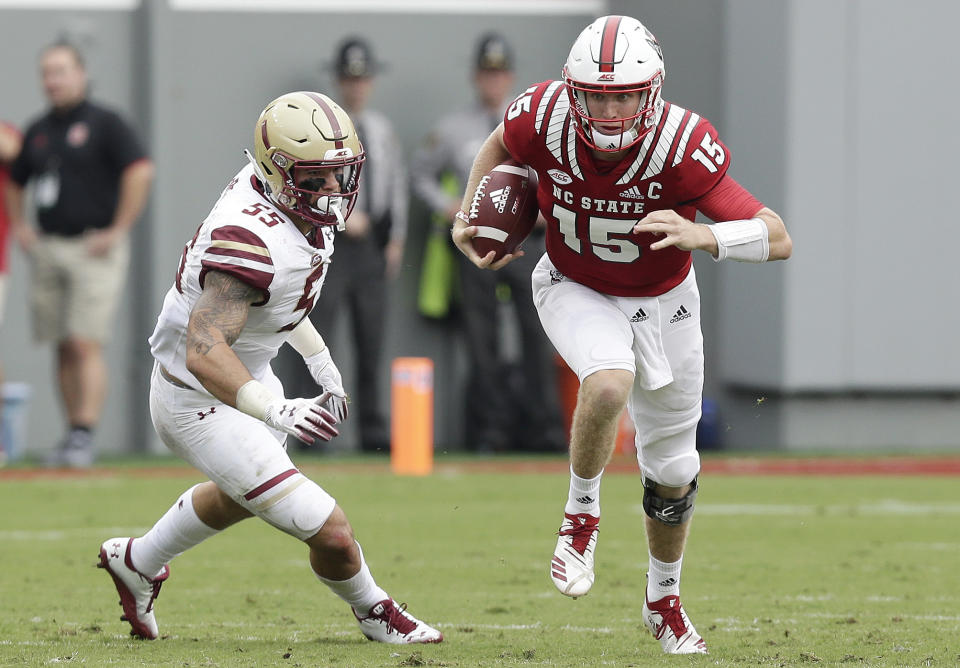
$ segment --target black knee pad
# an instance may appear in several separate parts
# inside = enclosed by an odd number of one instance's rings
[[[677,526],[685,523],[692,518],[698,488],[696,476],[690,484],[692,489],[683,497],[678,499],[664,499],[655,493],[656,483],[644,476],[644,485],[643,508],[648,516],[669,526]]]

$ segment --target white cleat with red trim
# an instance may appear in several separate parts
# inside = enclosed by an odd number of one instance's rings
[[[594,583],[594,554],[599,528],[599,517],[587,514],[565,514],[563,522],[558,533],[559,537],[551,563],[551,579],[559,591],[565,595],[575,598],[587,594]]]
[[[442,633],[406,612],[406,604],[397,605],[393,600],[388,598],[375,604],[368,612],[366,616],[361,617],[356,610],[352,609],[363,633],[369,640],[392,644],[439,643],[444,639]]]
[[[153,610],[154,602],[158,595],[162,584],[169,576],[169,567],[165,565],[160,575],[150,578],[138,572],[132,564],[131,553],[132,537],[111,538],[103,543],[100,549],[98,568],[104,568],[111,575],[120,597],[120,603],[124,613],[120,620],[129,622],[131,626],[131,635],[145,639],[156,639],[158,635],[158,628]]]
[[[651,603],[647,598],[645,593],[645,600],[642,612],[644,622],[653,635],[658,639],[664,652],[670,654],[708,654],[707,647],[705,642],[695,629],[685,612],[678,596],[670,595]]]

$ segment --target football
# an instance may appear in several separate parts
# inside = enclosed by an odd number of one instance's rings
[[[491,251],[496,252],[495,261],[514,251],[530,235],[538,216],[536,173],[516,161],[510,160],[495,167],[481,179],[474,193],[468,215],[470,224],[478,227],[478,233],[473,239],[473,245],[480,257],[484,257]]]

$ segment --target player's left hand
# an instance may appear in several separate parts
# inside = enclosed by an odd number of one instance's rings
[[[321,352],[303,359],[314,381],[323,389],[325,398],[321,403],[336,419],[336,423],[343,422],[349,415],[348,398],[342,385],[342,376],[333,361],[329,348],[325,347]]]
[[[706,226],[697,224],[683,217],[672,210],[658,210],[648,214],[635,225],[632,230],[633,234],[648,233],[661,238],[649,246],[650,250],[658,250],[672,246],[689,251],[705,248],[709,248],[710,242],[716,240]]]

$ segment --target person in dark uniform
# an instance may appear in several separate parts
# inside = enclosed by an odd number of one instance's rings
[[[42,50],[40,61],[43,88],[51,108],[27,127],[21,152],[11,167],[6,203],[13,235],[32,260],[32,308],[36,341],[56,343],[59,388],[68,424],[67,434],[47,462],[54,466],[88,467],[93,461],[92,433],[100,417],[106,393],[107,371],[102,350],[111,333],[116,309],[125,280],[129,256],[128,232],[145,207],[153,175],[153,165],[132,129],[117,113],[87,100],[87,74],[81,53],[69,43],[58,42]],[[31,182],[39,231],[28,225],[25,218],[24,187]]]
[[[557,386],[549,347],[532,300],[531,273],[544,249],[544,227],[538,226],[523,245],[526,254],[497,273],[480,270],[458,252],[462,298],[461,311],[470,362],[469,408],[466,412],[468,446],[479,451],[528,450],[534,451],[565,450],[566,439],[561,427]],[[510,101],[515,82],[513,53],[508,43],[498,33],[481,36],[476,47],[473,74],[476,103],[442,118],[410,163],[414,190],[433,212],[451,222],[460,207],[460,190],[449,192],[442,184],[443,176],[453,173],[461,188],[467,183],[473,159],[483,142],[498,125]],[[508,361],[500,341],[502,299],[509,299],[518,324],[521,352],[515,363]]]
[[[337,255],[329,267],[324,286],[311,317],[319,330],[331,336],[345,310],[350,324],[356,368],[355,393],[351,398],[351,411],[358,419],[359,449],[365,452],[388,453],[390,448],[389,427],[380,401],[385,315],[388,310],[387,302],[388,284],[397,278],[400,270],[407,228],[409,198],[406,167],[391,121],[383,114],[368,107],[376,76],[381,69],[368,42],[360,37],[348,37],[337,47],[334,64],[338,93],[337,100],[353,120],[367,157],[357,203],[343,231],[337,238]],[[285,365],[286,383],[295,394],[301,388],[304,392],[315,383],[303,370],[302,361]]]

